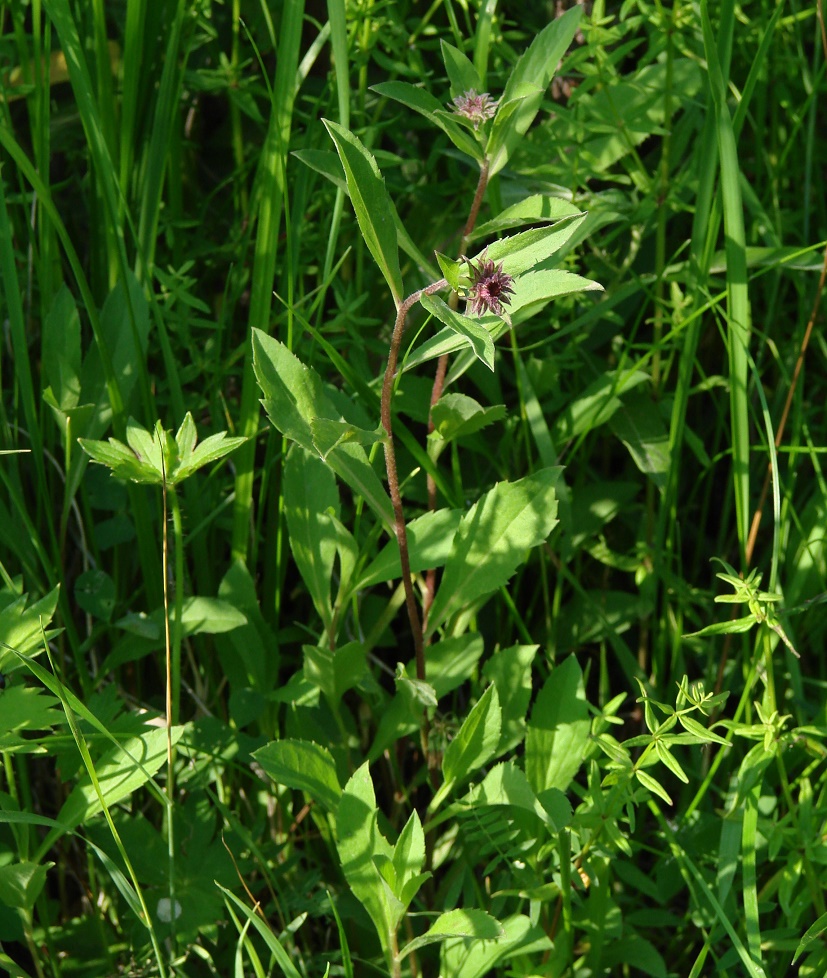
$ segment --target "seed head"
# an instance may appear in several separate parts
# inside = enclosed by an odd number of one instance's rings
[[[504,305],[510,304],[510,296],[514,291],[512,286],[513,278],[503,271],[502,263],[495,265],[493,260],[482,257],[476,266],[469,262],[473,277],[467,298],[470,312],[480,316],[489,311],[499,316],[505,316]]]
[[[488,93],[477,94],[472,88],[460,96],[455,97],[452,101],[452,107],[455,112],[471,121],[476,129],[485,121],[495,115],[499,100],[493,100]]]

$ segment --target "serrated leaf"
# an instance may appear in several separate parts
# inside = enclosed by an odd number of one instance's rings
[[[505,272],[514,277],[524,274],[542,262],[548,260],[566,244],[586,218],[586,214],[581,212],[571,217],[562,219],[553,224],[520,232],[516,234],[498,239],[472,258],[472,262],[480,260],[483,256],[497,263],[502,262]]]
[[[443,566],[451,554],[452,542],[462,517],[462,511],[443,509],[424,514],[406,525],[410,565],[412,573]],[[392,538],[365,571],[358,584],[359,590],[381,582],[399,579],[401,575],[401,563],[397,539]]]
[[[310,741],[286,739],[272,742],[252,753],[263,770],[277,783],[303,792],[330,812],[336,812],[342,793],[332,755],[325,747]]]
[[[500,922],[484,911],[477,909],[464,910],[460,909],[441,914],[424,935],[409,942],[401,951],[399,957],[403,958],[413,951],[429,944],[455,938],[471,939],[481,941],[497,941],[506,935]]]
[[[506,417],[506,409],[504,405],[495,405],[485,408],[474,399],[463,394],[444,394],[431,409],[431,419],[435,429],[444,441],[448,441],[475,433],[488,425]]]
[[[438,296],[423,295],[420,302],[423,307],[451,330],[465,339],[478,359],[493,371],[495,353],[493,340],[486,325],[489,321],[500,321],[498,317],[493,315],[476,318],[463,315],[453,310]]]
[[[367,446],[372,445],[385,440],[386,434],[382,428],[371,430],[361,428],[347,422],[335,421],[323,418],[313,418],[311,424],[314,444],[321,458],[325,461],[332,450],[349,442]]]
[[[560,792],[553,789],[557,806],[556,813],[552,806],[546,807],[541,803],[524,774],[512,761],[495,765],[488,773],[482,783],[473,788],[462,800],[463,804],[476,808],[480,806],[506,806],[520,809],[533,813],[555,833],[563,829],[571,817],[571,807],[564,795]],[[552,802],[550,793],[546,802]]]
[[[543,929],[532,924],[526,915],[514,915],[502,921],[504,936],[496,942],[476,942],[472,944],[462,940],[452,940],[445,943],[441,949],[439,974],[459,978],[483,978],[504,958],[512,959],[522,955],[532,954],[541,955],[552,951],[553,946]]]
[[[311,453],[316,453],[312,425],[313,419],[324,418],[341,422],[341,416],[325,393],[319,375],[303,363],[283,344],[259,330],[253,330],[254,368],[259,385],[264,395],[264,405],[271,422],[279,431]],[[364,450],[360,445],[349,442],[332,449],[325,461],[342,480],[363,497],[392,534],[394,523],[393,509],[389,496],[372,467]]]
[[[363,238],[387,282],[396,305],[400,305],[403,295],[403,285],[399,262],[396,229],[393,218],[393,211],[384,181],[374,158],[355,135],[335,122],[322,120],[334,142],[344,169],[349,194]]]
[[[498,745],[501,733],[501,711],[496,688],[492,683],[465,719],[460,729],[445,751],[442,766],[442,770],[446,784],[461,780],[486,763],[493,755]]]
[[[555,486],[562,470],[558,468],[547,468],[513,483],[500,483],[482,497],[463,517],[453,542],[452,554],[446,565],[428,620],[428,636],[449,618],[478,599],[505,584],[525,558],[527,550],[545,541],[556,524],[557,500]]]
[[[395,912],[387,887],[375,863],[377,857],[392,861],[393,850],[378,828],[378,813],[374,789],[366,761],[348,781],[339,803],[336,821],[337,847],[344,875],[352,892],[363,905],[373,921],[387,958],[391,956],[389,939]]]
[[[525,743],[525,772],[531,786],[538,793],[550,788],[566,791],[583,762],[590,729],[582,672],[574,656],[570,656],[552,670],[536,700],[527,727]]]
[[[111,806],[130,796],[153,776],[167,760],[167,727],[150,729],[137,736],[128,738],[121,744],[108,750],[95,764],[95,773],[104,803]],[[85,776],[72,791],[61,809],[57,819],[63,829],[73,829],[87,822],[102,810],[101,800],[91,780]],[[177,743],[184,731],[182,726],[172,728],[171,735],[173,744]]]

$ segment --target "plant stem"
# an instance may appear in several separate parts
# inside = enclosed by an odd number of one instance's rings
[[[487,158],[481,163],[478,183],[466,223],[463,228],[458,257],[464,255],[470,235],[475,225],[488,182],[489,162]],[[439,358],[430,400],[431,410],[443,393],[449,357],[447,353]],[[427,571],[425,593],[423,603],[423,621],[426,626],[430,608],[433,602],[436,584],[436,570],[432,568]],[[437,507],[437,491],[436,482],[429,472],[427,478],[427,488],[429,511],[435,511]],[[458,294],[452,291],[448,305],[455,310],[458,305]],[[435,429],[429,410],[428,435]]]
[[[384,445],[388,484],[395,517],[395,527],[400,553],[400,559],[407,610],[415,646],[417,678],[425,682],[426,674],[424,652],[423,630],[414,595],[408,548],[407,534],[400,492],[392,429],[391,402],[400,346],[408,312],[424,295],[434,294],[447,286],[447,282],[443,279],[412,294],[399,305],[390,345],[381,398],[381,422],[387,436]]]

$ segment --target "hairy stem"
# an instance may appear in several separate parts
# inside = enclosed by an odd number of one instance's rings
[[[488,183],[489,169],[489,162],[486,158],[481,165],[478,183],[466,223],[463,228],[459,251],[459,257],[463,256],[467,247],[468,239],[474,228]],[[448,364],[448,354],[443,354],[438,361],[430,402],[431,409],[443,394]],[[434,599],[436,584],[436,570],[432,568],[427,571],[423,607],[423,620],[426,627],[429,612]],[[430,472],[427,476],[427,488],[429,511],[435,511],[437,507],[437,486]],[[457,308],[459,296],[453,291],[449,300],[449,306],[453,309]],[[429,435],[434,429],[433,421],[429,413],[428,431]]]
[[[395,517],[395,527],[400,553],[400,559],[407,610],[414,641],[418,679],[424,681],[426,677],[424,650],[423,629],[416,603],[410,565],[406,527],[400,491],[392,429],[391,402],[400,346],[405,327],[408,312],[423,296],[432,294],[446,287],[448,283],[443,279],[412,294],[399,305],[390,345],[381,398],[381,422],[387,436],[384,445],[388,485]]]

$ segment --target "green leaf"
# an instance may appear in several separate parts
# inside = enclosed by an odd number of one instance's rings
[[[805,952],[811,943],[822,935],[827,929],[827,913],[820,916],[807,930],[800,940],[792,960],[792,965]]]
[[[337,829],[337,847],[344,875],[352,892],[363,905],[373,921],[387,958],[391,957],[390,940],[394,911],[384,882],[376,864],[376,859],[392,861],[393,850],[378,828],[378,811],[368,765],[366,761],[348,781],[339,804],[336,823]]]
[[[637,769],[634,773],[640,784],[662,799],[671,806],[673,803],[671,798],[666,791],[653,777],[643,770]]]
[[[396,881],[395,894],[404,908],[407,908],[421,885],[431,874],[421,872],[425,857],[424,835],[419,817],[416,811],[413,810],[394,848],[393,865]]]
[[[558,446],[569,440],[606,423],[623,406],[619,395],[649,381],[648,375],[638,369],[630,371],[611,371],[604,374],[587,386],[584,392],[576,399],[568,404],[552,426],[552,435],[554,443]]]
[[[525,744],[525,771],[529,782],[537,793],[552,787],[565,792],[584,760],[590,725],[581,669],[573,655],[554,668],[537,697],[527,728]]]
[[[625,399],[621,407],[610,420],[610,426],[613,432],[626,446],[639,470],[651,479],[661,493],[665,490],[670,466],[669,435],[657,405],[648,393],[637,393]]]
[[[54,863],[42,864],[23,861],[0,866],[0,904],[21,911],[31,911],[45,884],[48,869],[52,867]]]
[[[216,882],[216,886],[222,891],[228,904],[233,903],[241,911],[248,921],[259,933],[286,978],[301,978],[289,955],[268,925],[259,915],[256,909],[249,907],[227,888]]]
[[[354,641],[345,644],[333,650],[327,648],[307,645],[303,646],[304,658],[304,677],[319,687],[331,703],[337,708],[344,693],[356,686],[364,676],[366,671],[366,652],[362,643]]]
[[[679,763],[672,753],[671,753],[662,739],[655,739],[655,751],[663,764],[677,777],[685,783],[689,783],[689,780]]]
[[[503,231],[524,225],[545,224],[549,222],[578,217],[582,214],[579,208],[564,199],[546,194],[533,194],[502,210],[494,218],[475,226],[471,240],[485,239],[500,235]]]
[[[477,358],[493,371],[495,353],[493,340],[484,323],[491,321],[500,321],[500,317],[492,315],[476,318],[463,315],[453,310],[438,296],[423,295],[420,302],[423,307],[451,330],[465,339]]]
[[[532,924],[526,915],[514,915],[502,921],[503,936],[497,942],[476,942],[472,944],[460,939],[446,942],[441,949],[439,974],[456,978],[483,978],[503,959],[512,959],[520,955],[533,954],[541,955],[552,951],[553,944],[541,928]],[[525,968],[527,974],[532,968]]]
[[[290,546],[296,565],[326,629],[332,624],[331,582],[337,549],[337,534],[331,518],[340,516],[340,501],[335,477],[330,467],[298,445],[293,445],[287,455],[283,471],[284,508]]]
[[[731,746],[729,741],[708,729],[704,727],[697,721],[691,717],[679,713],[678,721],[688,733],[693,735],[698,743],[717,743],[723,746]]]
[[[483,668],[483,676],[497,686],[502,714],[502,730],[501,737],[495,757],[515,747],[524,739],[526,726],[525,718],[532,692],[532,682],[531,669],[534,658],[539,647],[535,645],[517,646],[498,651],[488,659]]]
[[[563,829],[571,819],[571,806],[563,794],[555,789],[549,789],[555,796],[556,810],[552,805],[552,794],[548,794],[545,806],[538,798],[525,775],[511,760],[497,765],[489,771],[482,783],[473,788],[462,800],[462,804],[476,808],[480,806],[507,806],[530,812],[535,815],[555,833]]]
[[[446,106],[425,90],[402,81],[390,81],[371,86],[372,90],[382,96],[390,98],[419,113],[444,132],[459,150],[479,162],[483,161],[483,151],[479,142],[446,111]]]
[[[0,672],[9,673],[22,665],[14,651],[24,654],[37,653],[43,649],[43,630],[50,623],[57,605],[60,590],[56,587],[42,598],[28,606],[29,597],[26,593],[13,597],[6,588],[0,594],[2,605],[0,612]]]
[[[104,802],[109,807],[130,796],[153,776],[167,760],[167,728],[150,729],[138,736],[128,738],[121,744],[109,749],[95,765],[95,773]],[[73,829],[88,822],[92,817],[102,811],[100,798],[91,780],[84,777],[72,791],[60,811],[58,819],[64,829]],[[172,729],[171,735],[173,744],[177,743],[183,732],[183,727],[178,726]]]
[[[321,418],[313,418],[311,424],[314,444],[321,458],[325,461],[331,451],[337,447],[348,442],[352,442],[368,446],[384,441],[387,437],[382,427],[372,430],[364,429],[350,423]]]
[[[277,783],[304,792],[328,811],[335,812],[339,804],[342,793],[333,759],[327,748],[309,741],[286,739],[272,742],[252,753],[265,772]]]
[[[556,524],[557,501],[555,487],[561,472],[561,468],[547,468],[513,483],[500,483],[482,497],[463,517],[453,542],[452,555],[448,561],[429,616],[428,636],[449,618],[483,596],[506,584],[519,565],[525,560],[527,550],[544,542]]]
[[[581,9],[575,6],[553,21],[537,35],[528,49],[520,58],[510,74],[501,101],[506,103],[524,94],[527,88],[535,88],[535,93],[524,98],[523,103],[513,114],[505,131],[498,132],[495,140],[493,132],[485,153],[491,161],[490,176],[495,175],[505,164],[536,116],[547,88],[550,84],[559,63],[575,35],[581,16]]]
[[[403,958],[411,952],[429,944],[444,941],[451,938],[461,938],[465,940],[488,941],[496,941],[505,936],[505,930],[496,919],[484,911],[477,909],[462,910],[456,909],[440,915],[425,934],[409,942],[400,952],[399,958]]]
[[[588,291],[602,291],[602,286],[591,280],[565,270],[554,268],[550,269],[533,269],[523,274],[516,280],[515,292],[508,310],[513,323],[517,324],[535,315],[553,299],[562,296]]]
[[[546,227],[533,228],[495,241],[470,260],[477,261],[484,256],[497,263],[502,262],[505,272],[512,276],[517,277],[533,269],[540,263],[548,260],[568,242],[586,218],[586,214],[581,212],[571,217],[562,219]],[[601,288],[592,283],[592,287]]]
[[[374,158],[355,135],[331,120],[322,120],[335,144],[344,169],[348,190],[364,240],[387,282],[396,305],[401,303],[403,296],[403,285],[399,264],[397,238],[391,203],[381,174]]]
[[[482,82],[476,69],[471,61],[457,48],[442,39],[440,45],[443,60],[450,83],[452,96],[459,96],[471,90],[481,94],[483,91]]]
[[[496,688],[492,683],[465,719],[460,729],[445,751],[442,766],[444,783],[436,793],[429,807],[429,811],[436,810],[455,784],[486,763],[494,754],[501,736],[501,712]]]
[[[463,515],[459,510],[441,509],[424,514],[406,525],[411,571],[415,573],[443,566],[450,556],[453,539]],[[398,544],[395,536],[383,549],[365,571],[357,587],[362,589],[381,582],[395,580],[401,578],[401,563]]]
[[[79,607],[94,617],[106,622],[110,621],[115,605],[115,585],[113,579],[105,572],[99,569],[93,569],[80,574],[75,583],[74,597]]]
[[[445,394],[431,408],[431,418],[435,429],[444,441],[448,441],[475,433],[488,425],[506,417],[506,409],[504,405],[494,405],[484,409],[475,399],[463,394]]]
[[[684,638],[747,632],[758,623],[755,617],[751,615],[745,617],[734,619],[712,624],[692,633],[688,633],[683,636]]]
[[[81,390],[80,376],[81,368],[81,332],[80,317],[73,296],[64,282],[54,298],[48,313],[43,320],[41,341],[43,374],[47,385],[51,388],[57,406],[63,413],[77,407],[80,402]]]
[[[427,656],[428,678],[438,701],[474,675],[484,648],[483,640],[479,634],[468,632],[460,636],[434,643],[428,649]],[[391,744],[419,729],[423,710],[414,702],[411,689],[397,680],[397,694],[382,713],[377,732],[369,753],[370,761],[377,760]],[[412,683],[416,674],[416,663],[412,660],[406,667],[406,675]]]
[[[264,396],[264,406],[270,420],[277,429],[311,454],[317,453],[313,436],[312,421],[322,418],[340,422],[341,415],[325,392],[319,375],[303,363],[283,344],[259,330],[253,330],[253,350],[255,374]],[[346,442],[332,449],[325,460],[335,473],[367,502],[392,534],[394,523],[393,509],[389,496],[372,467],[362,446],[352,442]]]

